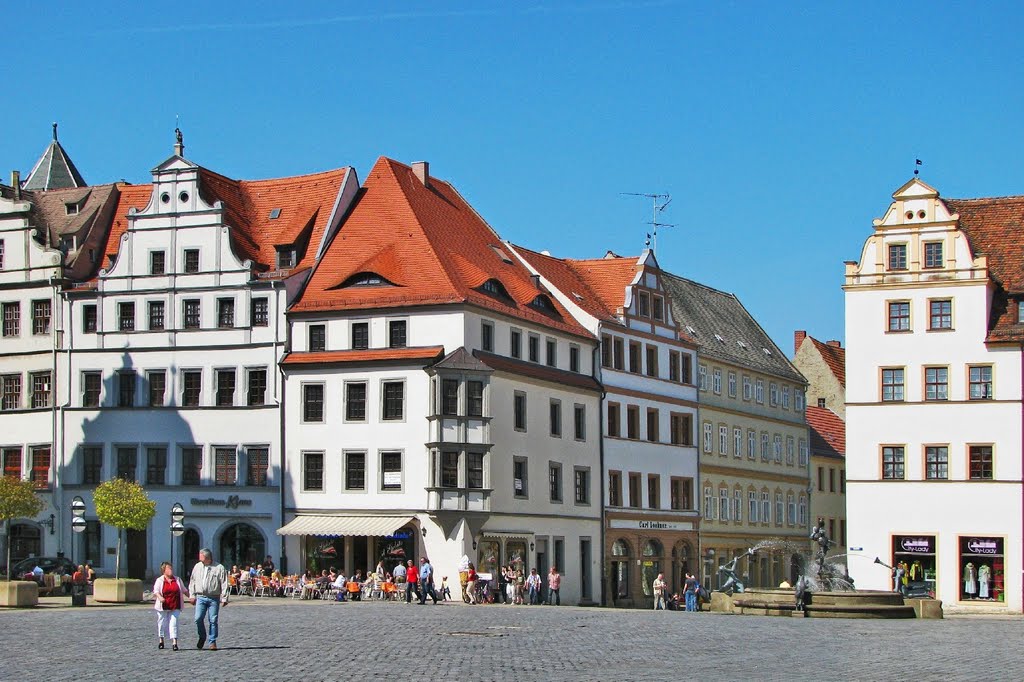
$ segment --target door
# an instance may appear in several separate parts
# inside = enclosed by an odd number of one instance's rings
[[[591,576],[591,539],[581,539],[580,544],[581,586],[581,598],[585,601],[592,601]]]
[[[145,579],[148,565],[147,542],[147,530],[139,531],[128,529],[126,535],[126,577],[138,579]]]
[[[190,577],[191,571],[198,559],[198,555],[200,548],[200,541],[198,531],[189,527],[182,536],[182,553],[180,561],[180,569],[178,575],[183,576],[183,580],[187,581]]]
[[[547,601],[547,579],[549,568],[547,554],[547,540],[537,540],[536,560],[538,571],[541,577],[541,599]]]

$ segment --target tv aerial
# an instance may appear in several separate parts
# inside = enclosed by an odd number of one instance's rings
[[[635,196],[649,198],[652,202],[652,220],[646,223],[651,226],[651,232],[646,234],[645,247],[650,248],[656,253],[657,243],[658,229],[678,226],[675,224],[660,222],[659,217],[670,204],[673,198],[667,193],[645,193],[623,192],[620,195],[627,196]]]

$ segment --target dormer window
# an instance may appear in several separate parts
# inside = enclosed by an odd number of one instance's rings
[[[534,308],[543,312],[555,314],[556,312],[554,306],[549,297],[543,294],[540,294],[531,301],[529,305]]]
[[[80,204],[77,202],[70,202],[65,204],[66,215],[75,215],[79,214],[80,210]]]
[[[343,282],[342,287],[375,286],[393,285],[394,284],[376,273],[370,272],[360,272],[350,277]]]
[[[294,268],[296,264],[296,252],[294,246],[288,246],[284,247],[277,247],[277,269],[287,269]]]
[[[281,214],[282,209],[278,208],[272,208],[269,214],[269,220],[275,220],[279,218]]]
[[[1024,324],[1024,300],[1022,300],[1017,302],[1018,321],[1017,319],[1018,324]]]
[[[481,286],[481,290],[491,295],[506,298],[510,298],[510,297],[505,288],[499,280],[493,278],[484,282]]]

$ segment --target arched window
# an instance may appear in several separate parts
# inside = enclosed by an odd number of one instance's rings
[[[612,555],[616,557],[628,557],[630,554],[630,549],[628,544],[624,539],[619,539],[614,542],[612,546]]]
[[[480,288],[486,293],[503,298],[509,299],[510,297],[505,288],[499,280],[493,278],[486,280]]]
[[[342,284],[342,288],[365,286],[373,286],[394,285],[390,281],[378,274],[373,272],[361,272],[353,275],[346,279]]]
[[[660,559],[663,555],[663,548],[660,542],[655,539],[649,539],[644,545],[642,550],[641,573],[641,585],[645,596],[653,597],[653,582],[656,577],[661,571],[661,563]]]
[[[215,557],[218,562],[227,565],[242,565],[261,562],[266,555],[266,541],[260,530],[248,523],[235,523],[224,530],[221,535],[219,556]]]
[[[627,541],[623,539],[618,539],[612,544],[611,551],[612,558],[611,563],[611,586],[613,599],[627,598],[631,595],[630,580],[630,561],[631,549]]]

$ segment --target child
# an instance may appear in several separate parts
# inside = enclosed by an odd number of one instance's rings
[[[451,599],[451,594],[447,584],[447,576],[443,576],[440,589],[440,593],[443,600],[450,601]]]

